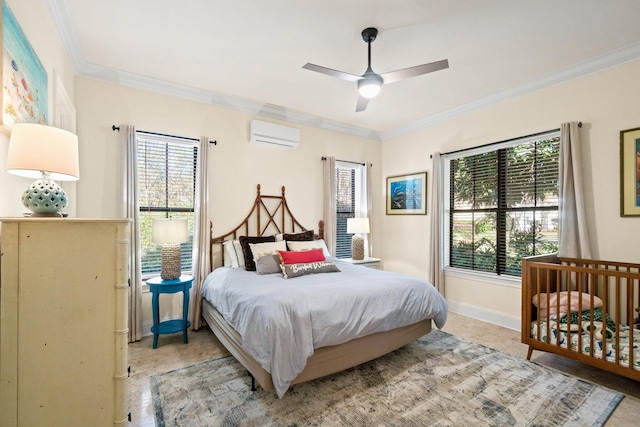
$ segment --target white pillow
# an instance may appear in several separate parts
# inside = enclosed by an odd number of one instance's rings
[[[301,251],[320,248],[323,249],[323,253],[326,257],[331,256],[325,243],[323,239],[307,241],[286,241],[289,250],[294,251]]]
[[[224,266],[228,266],[234,268],[245,268],[244,256],[241,244],[240,244],[239,240],[228,240],[223,243],[224,251]]]
[[[285,251],[287,250],[286,241],[277,241],[275,242],[253,243],[249,243],[250,248],[253,256],[254,261],[258,260],[262,257],[268,255],[278,254],[277,250]]]

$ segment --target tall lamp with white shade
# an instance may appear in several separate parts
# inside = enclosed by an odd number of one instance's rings
[[[362,234],[370,233],[369,222],[368,218],[347,218],[347,233],[353,233],[352,240],[352,260],[364,260],[364,237]]]
[[[45,125],[30,123],[17,123],[12,125],[6,164],[6,171],[12,174],[36,179],[24,192],[22,198],[23,205],[32,212],[31,216],[62,216],[61,211],[67,206],[68,200],[65,192],[55,180],[64,181],[79,180],[79,168],[78,139],[76,135],[65,130]]]
[[[152,226],[152,242],[162,244],[161,277],[164,280],[178,280],[181,274],[181,249],[180,244],[188,241],[189,235],[188,225],[186,219],[154,219]]]

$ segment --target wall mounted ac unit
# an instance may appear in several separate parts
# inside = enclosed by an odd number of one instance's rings
[[[279,125],[273,123],[256,120],[252,120],[250,126],[250,142],[256,144],[263,144],[276,147],[295,148],[298,146],[300,139],[300,130],[295,128]]]

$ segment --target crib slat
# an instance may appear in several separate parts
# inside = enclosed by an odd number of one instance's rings
[[[626,304],[627,309],[626,318],[627,319],[626,323],[629,324],[629,338],[630,342],[629,355],[629,366],[633,367],[633,331],[634,327],[633,322],[633,311],[632,302],[634,298],[633,291],[633,280],[631,277],[626,277],[625,281],[627,292],[626,300],[630,303]],[[618,340],[615,347],[620,348]]]
[[[594,319],[594,309],[592,305],[590,312],[590,320],[589,343],[590,351],[589,353],[590,357],[594,357],[595,336]],[[593,274],[589,274],[594,284],[593,286],[596,287],[598,286],[597,276]],[[606,316],[604,308],[604,300],[603,303],[603,316]],[[604,285],[605,289],[607,288],[606,282]],[[606,296],[607,291],[603,292]],[[581,351],[581,348],[578,349]]]

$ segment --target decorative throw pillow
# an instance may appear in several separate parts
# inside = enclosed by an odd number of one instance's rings
[[[224,251],[224,265],[234,268],[244,267],[244,257],[240,243],[238,240],[228,240],[223,243]]]
[[[303,251],[284,251],[280,250],[278,251],[282,264],[294,264],[316,262],[325,261],[325,257],[323,253],[323,250],[318,248],[319,249],[311,249]]]
[[[322,261],[318,262],[291,264],[281,264],[280,267],[285,279],[298,277],[303,275],[323,273],[337,272],[341,271],[333,262]]]
[[[283,234],[283,240],[288,241],[310,241],[314,239],[314,230],[308,230],[308,231],[297,233],[292,234],[286,233]]]
[[[253,243],[249,243],[249,246],[253,255],[253,260],[256,261],[260,258],[266,255],[278,255],[278,250],[286,250],[286,241],[274,241],[276,242]]]
[[[319,248],[323,249],[323,253],[326,257],[331,256],[329,252],[325,242],[322,238],[318,240],[306,241],[288,241],[287,246],[290,251],[302,251],[306,250]]]
[[[270,254],[261,257],[255,261],[256,269],[256,273],[259,275],[272,274],[281,273],[280,260],[278,255]]]
[[[240,244],[241,244],[244,257],[245,267],[246,271],[256,271],[256,268],[253,255],[249,246],[250,243],[254,243],[275,242],[275,236],[241,236],[239,239]]]

